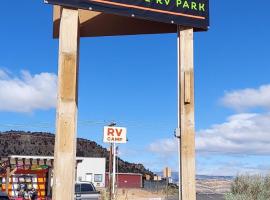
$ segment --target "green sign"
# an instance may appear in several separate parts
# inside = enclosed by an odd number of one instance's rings
[[[148,20],[161,22],[174,24],[206,30],[209,26],[209,0],[46,0],[47,3],[59,5],[96,11],[137,18]]]

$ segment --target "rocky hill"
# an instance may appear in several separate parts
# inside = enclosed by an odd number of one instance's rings
[[[54,152],[54,147],[55,135],[50,133],[36,132],[11,131],[10,131],[5,132],[0,132],[0,157],[5,157],[9,155],[18,155],[49,156],[53,156]],[[79,138],[77,140],[77,157],[107,157],[107,168],[108,166],[108,162],[109,154],[107,150],[93,141],[88,140]],[[119,158],[119,172],[128,173],[139,173],[153,175],[153,173],[145,168],[142,164],[137,164],[126,162]]]

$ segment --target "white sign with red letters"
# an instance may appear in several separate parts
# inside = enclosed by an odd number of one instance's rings
[[[122,127],[117,127],[105,126],[104,129],[104,135],[103,142],[106,143],[126,143],[127,141],[127,136],[126,138],[127,133],[127,129]]]

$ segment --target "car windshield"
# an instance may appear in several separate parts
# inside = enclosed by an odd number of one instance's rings
[[[94,191],[94,190],[91,184],[81,184],[81,192],[90,192]]]
[[[75,187],[75,193],[81,193],[90,192],[94,191],[94,189],[92,185],[92,184],[87,183],[83,183],[81,184],[76,184]]]

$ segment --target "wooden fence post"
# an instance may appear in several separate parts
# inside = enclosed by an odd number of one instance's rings
[[[193,30],[194,29],[190,28],[178,27],[178,126],[180,129],[180,138],[179,142],[180,158],[180,163],[181,185],[179,188],[179,199],[184,200],[196,200],[195,168],[195,141],[194,108],[194,67],[193,54],[194,56],[193,47]]]
[[[53,200],[74,200],[74,191],[76,156],[77,121],[78,77],[79,37],[80,39],[79,30],[79,17],[78,10],[63,8],[62,11],[60,26],[59,47],[59,53],[58,86],[58,99],[57,103],[56,126],[55,153],[54,151],[54,175]]]

